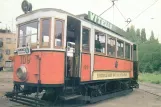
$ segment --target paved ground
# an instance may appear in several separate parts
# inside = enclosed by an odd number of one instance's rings
[[[118,98],[118,97],[113,99],[105,100],[107,101],[100,102],[96,104],[90,105],[87,107],[161,107],[161,97],[158,97],[153,95],[140,90],[133,90],[135,91],[130,94],[125,96],[123,96]]]
[[[132,92],[132,93],[125,96],[115,98],[106,100],[98,103],[92,104],[84,107],[161,107],[161,96],[158,95],[161,95],[161,85],[157,85],[144,83],[140,83],[140,89],[137,89]],[[10,72],[0,72],[0,107],[26,107],[19,104],[14,103],[9,101],[3,96],[6,91],[11,91],[12,89],[12,73]],[[152,93],[154,94],[149,94]],[[145,92],[146,91],[148,92]]]
[[[152,94],[158,95],[161,96],[161,85],[154,84],[146,83],[139,83],[140,85],[140,89],[141,89]]]

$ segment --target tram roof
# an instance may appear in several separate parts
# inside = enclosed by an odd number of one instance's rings
[[[92,21],[90,21],[87,17],[89,16],[86,14],[75,15],[60,9],[52,8],[42,8],[40,9],[34,10],[30,12],[26,13],[28,14],[23,14],[17,17],[16,20],[19,18],[27,16],[33,14],[37,12],[42,12],[40,11],[45,12],[50,11],[54,11],[62,13],[67,14],[76,18],[80,20],[86,21],[86,22],[95,24],[96,25],[111,31],[119,35],[124,38],[125,38],[125,37],[127,34],[125,31],[116,26],[112,24],[113,28],[112,26],[112,29],[107,28],[96,23]]]
[[[70,13],[60,9],[52,8],[43,8],[35,10],[34,10],[27,13],[28,14],[23,14],[17,17],[16,20],[19,18],[27,16],[37,12],[41,12],[42,10],[42,12],[51,11],[56,11],[62,13],[71,15],[76,17],[76,15]]]

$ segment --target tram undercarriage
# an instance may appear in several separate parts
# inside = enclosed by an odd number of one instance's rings
[[[34,86],[26,84],[27,85],[21,85],[17,83],[17,85],[15,82],[14,88],[15,89],[11,92],[6,93],[6,95],[11,101],[19,103],[26,105],[33,106],[42,106],[42,107],[47,105],[54,106],[62,104],[62,102],[69,100],[76,99],[78,99],[84,103],[92,103],[107,99],[109,98],[127,94],[133,91],[133,88],[138,88],[138,84],[132,81],[134,80],[131,79],[122,79],[124,80],[115,81],[117,80],[105,81],[100,81],[92,83],[84,84],[86,83],[75,86],[69,86],[49,87],[45,87],[40,85]]]

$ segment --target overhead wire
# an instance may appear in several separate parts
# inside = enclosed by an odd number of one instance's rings
[[[125,16],[124,16],[120,10],[118,8],[116,4],[115,5],[115,6],[124,19],[126,20]]]
[[[129,23],[126,18],[123,14],[119,9],[115,3],[113,2],[112,6],[111,6],[100,14],[99,16],[100,16],[106,12],[108,10],[115,6],[121,15],[126,21],[127,23],[125,27],[127,27],[130,23],[136,19],[142,14],[156,3],[160,0],[155,0],[152,4],[142,11],[137,15],[136,14],[136,18],[135,16],[131,21],[131,18]]]
[[[114,1],[112,5],[113,6],[111,6],[100,14],[99,16],[100,16],[105,13],[105,12],[113,7],[113,21],[114,19],[114,7],[115,5],[117,9],[121,15],[125,20],[126,22],[126,19],[122,12],[121,12],[115,3]]]
[[[138,18],[138,17],[151,7],[160,0],[155,0],[152,4],[142,11],[137,15],[136,14],[136,18],[135,16],[131,21],[131,22]],[[128,23],[125,27],[129,25],[131,23]]]
[[[108,10],[113,7],[113,5],[111,6],[100,14],[99,16],[100,16],[106,12]]]

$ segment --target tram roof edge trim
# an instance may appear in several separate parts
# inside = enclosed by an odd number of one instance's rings
[[[126,32],[118,27],[114,25],[108,21],[95,14],[90,11],[88,11],[88,16],[85,17],[85,19],[86,19],[97,24],[106,28],[122,36],[125,36],[126,34]]]

